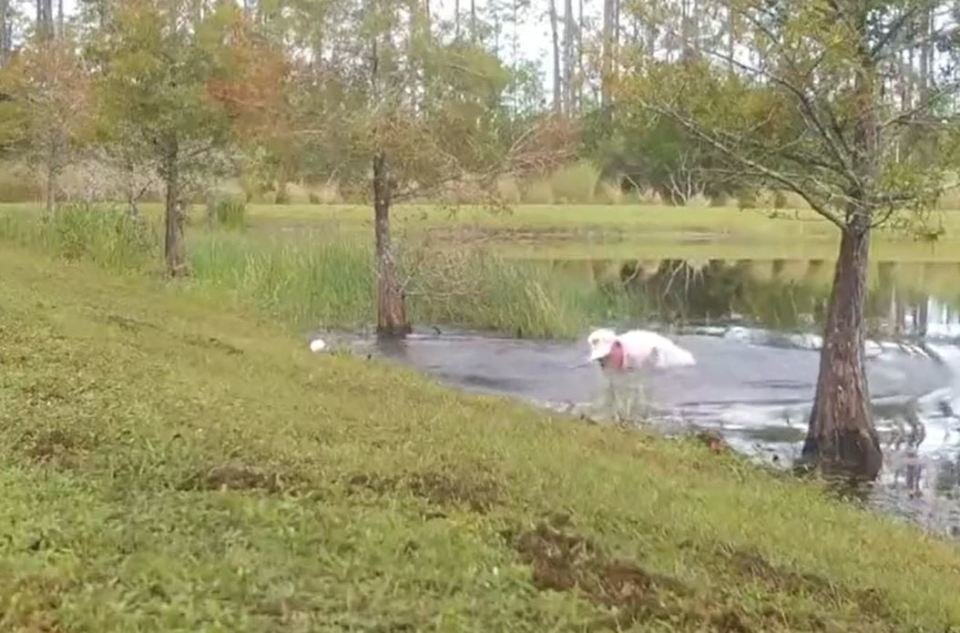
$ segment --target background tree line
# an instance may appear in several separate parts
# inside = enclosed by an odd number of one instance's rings
[[[754,203],[758,189],[741,180],[727,158],[671,121],[644,117],[635,89],[644,77],[684,76],[696,65],[719,90],[730,77],[744,78],[765,55],[758,25],[750,22],[735,0],[655,0],[625,3],[620,0],[449,0],[440,8],[422,1],[273,0],[241,3],[168,1],[126,3],[84,0],[66,17],[62,3],[0,1],[0,63],[5,69],[5,97],[21,96],[4,107],[3,158],[42,167],[32,178],[50,207],[60,198],[93,194],[92,188],[56,182],[60,171],[74,164],[127,167],[131,180],[144,179],[144,166],[105,148],[125,134],[111,109],[121,98],[136,101],[129,78],[140,71],[143,86],[160,80],[142,68],[105,62],[126,55],[204,55],[220,67],[186,65],[202,74],[177,83],[205,87],[206,94],[222,100],[209,114],[223,118],[218,147],[236,161],[221,175],[241,173],[245,195],[281,202],[293,199],[316,202],[356,198],[355,180],[370,167],[350,154],[357,140],[336,116],[357,113],[358,92],[371,89],[373,31],[382,31],[376,54],[383,74],[419,116],[445,109],[447,120],[436,124],[448,134],[460,134],[457,124],[483,119],[485,152],[502,154],[535,118],[562,117],[577,127],[579,142],[571,153],[593,166],[576,191],[557,191],[543,178],[521,181],[500,179],[495,193],[509,201],[573,202],[653,199],[667,204]],[[908,10],[910,2],[892,2],[884,11],[910,13],[899,33],[913,44],[899,47],[880,77],[884,99],[907,106],[945,89],[957,62],[954,28],[957,3],[924,1],[924,10]],[[532,60],[522,40],[522,25],[539,19],[550,26],[550,59]],[[130,17],[136,12],[174,15],[180,35],[164,41],[142,41],[149,26]],[[779,207],[806,204],[785,187],[773,187],[759,203]],[[920,125],[900,141],[903,154],[932,141]],[[743,115],[764,114],[762,95],[753,94],[737,105]],[[461,181],[456,191],[463,200],[477,201],[483,193]],[[789,111],[773,123],[782,130],[797,122]],[[228,61],[213,46],[232,47],[236,57]],[[29,194],[14,186],[2,196],[8,199]],[[272,115],[252,123],[248,118],[268,108]],[[240,24],[244,30],[243,40],[228,36]],[[176,122],[176,126],[202,125],[198,120]],[[246,75],[243,62],[260,66]],[[141,97],[160,98],[150,87]],[[939,106],[955,108],[953,96]],[[229,88],[215,75],[229,76]],[[142,188],[131,182],[129,194]],[[143,195],[159,195],[150,186]]]

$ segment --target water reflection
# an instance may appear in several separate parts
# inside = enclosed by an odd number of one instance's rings
[[[589,267],[593,284],[602,289],[626,288],[635,302],[631,317],[670,323],[694,324],[742,322],[780,330],[819,331],[826,312],[833,272],[832,263],[821,259],[799,260],[707,260],[702,262],[665,259],[656,261],[597,261],[573,264]],[[958,263],[902,263],[876,262],[871,271],[866,311],[869,331],[891,337],[960,336],[960,288],[955,284],[960,268]]]

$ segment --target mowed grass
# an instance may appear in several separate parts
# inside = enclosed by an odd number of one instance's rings
[[[613,240],[640,237],[649,241],[676,240],[679,234],[689,238],[716,239],[835,240],[837,228],[810,210],[721,207],[684,207],[630,204],[517,204],[498,210],[479,205],[419,204],[396,204],[391,214],[398,228],[440,229],[457,230],[485,229],[504,239],[511,238]],[[273,204],[253,203],[247,205],[247,220],[254,229],[341,231],[359,231],[373,227],[373,209],[365,204]],[[960,241],[960,210],[931,211],[923,218],[914,217],[908,227],[893,222],[877,232],[877,240],[912,241],[916,232],[941,229],[940,242]],[[39,208],[36,204],[7,204],[0,204],[3,211]],[[154,202],[140,205],[147,215],[159,215],[162,207]],[[200,222],[206,212],[203,205],[195,204],[192,212]]]
[[[728,207],[675,207],[644,205],[516,205],[502,213],[475,206],[398,205],[392,213],[396,230],[414,234],[430,234],[435,244],[474,244],[492,248],[504,257],[530,259],[653,259],[660,258],[713,259],[739,259],[745,256],[760,259],[835,259],[839,241],[838,229],[811,211],[740,209]],[[905,262],[960,262],[960,211],[938,211],[908,226],[891,225],[875,233],[871,256],[878,260]],[[372,239],[372,210],[358,205],[250,205],[248,214],[251,230],[272,234],[344,234]],[[926,239],[930,231],[936,233],[935,239]]]
[[[941,631],[960,622],[960,551],[910,527],[828,500],[819,489],[766,473],[727,453],[715,454],[696,441],[677,441],[577,422],[495,398],[457,394],[398,367],[342,355],[311,355],[274,325],[232,312],[214,298],[139,277],[118,277],[86,264],[65,264],[9,247],[0,252],[0,552],[0,630],[22,632],[438,630],[447,631]]]

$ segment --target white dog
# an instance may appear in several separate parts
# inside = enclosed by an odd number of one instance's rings
[[[633,419],[637,396],[645,410],[645,396],[638,371],[644,369],[690,366],[697,364],[692,354],[661,335],[651,331],[633,330],[618,335],[611,329],[601,328],[591,333],[588,338],[591,362],[598,362],[608,380],[608,397],[618,420]],[[626,403],[626,411],[622,412],[618,406],[617,394],[624,390],[628,396]]]

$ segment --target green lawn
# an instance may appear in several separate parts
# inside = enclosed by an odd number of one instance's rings
[[[221,301],[140,277],[114,277],[88,266],[62,264],[6,246],[0,257],[0,630],[16,632],[247,631],[570,631],[624,629],[648,631],[938,631],[960,624],[960,550],[909,527],[826,500],[816,488],[763,473],[730,454],[715,454],[702,445],[579,423],[494,398],[460,395],[393,366],[340,355],[315,356],[272,324],[224,309]]]
[[[777,235],[781,234],[814,236],[831,235],[835,228],[812,211],[741,209],[730,207],[674,207],[658,205],[516,205],[503,212],[494,212],[480,207],[465,205],[460,207],[406,204],[395,207],[395,215],[399,220],[416,221],[438,226],[465,223],[487,226],[539,229],[610,229],[616,231],[677,231],[734,234]],[[372,208],[360,205],[266,205],[254,204],[249,206],[253,217],[262,220],[357,223],[372,221]],[[936,225],[942,217],[946,229],[960,230],[960,212],[939,212],[933,216]]]
[[[489,244],[508,257],[567,259],[651,259],[666,258],[711,259],[739,259],[745,257],[760,259],[834,259],[839,239],[836,228],[810,211],[778,211],[774,219],[768,211],[730,208],[684,208],[657,206],[603,205],[519,205],[502,214],[472,207],[453,208],[407,205],[397,206],[393,215],[396,232],[430,233],[436,244]],[[250,205],[250,223],[254,230],[295,236],[309,230],[353,234],[372,233],[372,212],[368,207],[345,205]],[[960,261],[960,212],[937,212],[926,219],[925,226],[946,231],[934,242],[913,235],[921,226],[911,229],[890,227],[876,234],[872,253],[876,259],[903,262]]]

